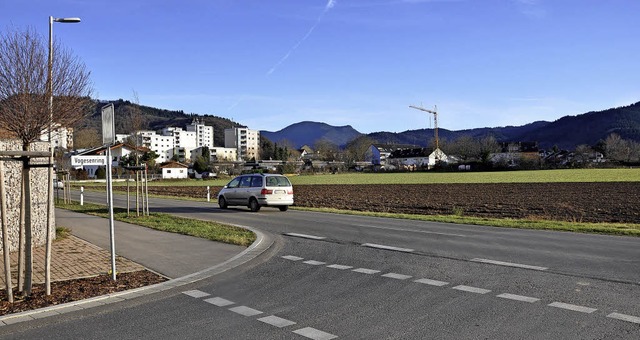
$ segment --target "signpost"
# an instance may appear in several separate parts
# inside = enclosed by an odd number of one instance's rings
[[[114,104],[109,104],[102,107],[102,127],[103,143],[106,147],[106,155],[107,195],[109,211],[110,240],[111,244],[111,275],[113,280],[116,281],[116,269],[115,246],[114,223],[113,201],[112,178],[112,166],[111,147],[115,141]]]

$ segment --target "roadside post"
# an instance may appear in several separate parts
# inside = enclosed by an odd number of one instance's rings
[[[210,186],[207,186],[207,202],[210,202]]]
[[[112,166],[111,147],[115,141],[114,105],[112,103],[102,107],[102,121],[103,143],[106,147],[107,189],[107,195],[109,214],[109,218],[111,253],[111,274],[112,280],[116,281],[116,269],[115,246],[114,223],[113,201],[112,178]]]
[[[80,205],[83,206],[84,196],[84,188],[85,187],[81,186],[80,191]]]

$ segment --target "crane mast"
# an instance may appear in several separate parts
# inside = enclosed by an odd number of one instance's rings
[[[408,107],[415,109],[429,113],[433,114],[434,116],[434,130],[435,146],[436,150],[439,149],[438,125],[437,122],[437,106],[434,106],[434,110],[427,109],[422,107],[411,105]]]

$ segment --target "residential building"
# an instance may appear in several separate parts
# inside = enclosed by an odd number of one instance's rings
[[[203,123],[198,118],[194,118],[191,124],[186,126],[187,131],[195,133],[195,147],[201,147],[206,146],[211,149],[214,145],[214,133],[213,126],[208,126]]]
[[[228,129],[225,129],[225,148],[235,148],[237,151],[237,156],[236,160],[259,160],[259,152],[260,134],[258,130],[253,130],[246,128],[232,128]]]
[[[69,128],[61,127],[58,125],[52,129],[51,136],[54,148],[61,148],[66,150],[73,149],[73,128]],[[40,141],[49,141],[49,134],[46,130],[40,137]]]
[[[438,148],[438,149],[433,150],[425,148],[412,148],[410,149],[400,149],[392,152],[387,159],[387,163],[400,169],[411,170],[416,170],[420,168],[432,169],[438,162],[448,163],[448,156]]]
[[[188,165],[173,161],[167,163],[160,166],[162,170],[162,179],[184,179],[188,178]]]

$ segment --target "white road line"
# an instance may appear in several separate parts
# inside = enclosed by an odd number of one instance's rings
[[[403,252],[413,252],[414,250],[415,249],[405,248],[396,247],[390,246],[376,244],[366,243],[361,246],[367,247],[380,249],[396,251]]]
[[[293,261],[299,261],[303,259],[304,258],[300,257],[289,255],[285,255],[287,256],[282,256],[283,259],[285,259]]]
[[[246,306],[239,306],[237,307],[229,308],[229,310],[238,314],[245,316],[253,316],[258,315],[264,313],[260,311]]]
[[[467,235],[448,233],[419,230],[408,229],[404,228],[386,227],[368,225],[360,224],[354,224],[354,226],[356,226],[376,229],[391,230],[396,231],[411,232],[416,233],[431,234],[447,236],[464,237],[468,237]]]
[[[310,339],[317,340],[329,340],[337,338],[335,335],[318,330],[310,327],[306,327],[292,332]]]
[[[283,235],[286,235],[296,237],[309,239],[320,240],[326,239],[326,237],[317,236],[313,235],[302,234],[296,233],[286,233]]]
[[[513,300],[531,303],[533,303],[541,300],[537,298],[536,298],[518,295],[506,293],[502,293],[504,294],[500,294],[496,296],[498,297]]]
[[[616,313],[610,313],[607,317],[624,321],[640,324],[640,317],[633,316],[624,314]]]
[[[234,304],[234,302],[218,297],[216,297],[212,298],[203,300],[208,303],[212,304],[219,307],[222,307]]]
[[[304,261],[303,263],[311,265],[323,265],[327,263],[325,262],[318,261],[312,260],[307,260],[309,261]]]
[[[329,268],[338,269],[342,270],[354,268],[351,266],[335,264],[334,264],[326,266]]]
[[[189,291],[185,291],[182,293],[195,298],[200,298],[211,295],[208,293],[197,290],[191,290]]]
[[[270,316],[269,316],[257,319],[257,320],[268,324],[276,327],[281,328],[296,324],[297,323],[286,319],[285,319],[272,315]]]
[[[416,280],[413,282],[420,283],[435,286],[444,286],[449,284],[450,283],[446,282],[423,278],[421,279]]]
[[[491,290],[489,290],[481,288],[474,287],[462,285],[459,285],[451,288],[453,289],[468,292],[479,294],[485,294],[491,292]]]
[[[549,306],[578,312],[587,313],[592,313],[596,311],[597,309],[582,306],[570,304],[559,302],[554,302],[548,305]]]
[[[368,269],[364,268],[356,268],[358,269],[353,269],[352,271],[360,273],[369,274],[376,274],[380,272],[379,270]]]
[[[543,271],[548,269],[548,267],[535,266],[523,264],[514,263],[492,260],[479,258],[475,258],[470,260],[473,262],[477,262],[497,265],[513,267],[528,269]]]
[[[411,278],[412,276],[400,274],[394,273],[388,273],[381,276],[400,280],[405,280]]]

